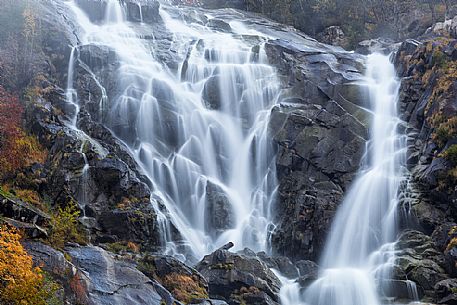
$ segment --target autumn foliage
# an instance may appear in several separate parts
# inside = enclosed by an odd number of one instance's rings
[[[46,157],[46,152],[39,143],[35,137],[26,134],[21,127],[21,121],[23,112],[23,108],[18,99],[18,97],[9,93],[0,86],[0,178],[21,168],[37,162],[43,163]]]
[[[16,229],[2,225],[0,227],[0,304],[8,304],[13,305],[17,304],[26,305],[44,305],[49,296],[48,292],[45,287],[44,278],[42,271],[39,267],[33,267],[32,257],[27,253],[20,242],[21,236]]]

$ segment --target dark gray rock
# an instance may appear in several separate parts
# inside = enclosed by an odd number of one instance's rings
[[[160,245],[161,241],[154,211],[150,203],[150,193],[149,186],[145,183],[147,179],[138,171],[136,163],[125,147],[112,134],[107,128],[87,118],[83,120],[83,127],[94,137],[89,141],[87,136],[66,126],[62,118],[55,115],[55,108],[36,103],[29,107],[27,116],[31,123],[31,129],[50,150],[50,163],[46,166],[49,172],[45,191],[56,204],[63,204],[75,199],[84,210],[82,214],[92,219],[86,224],[94,240],[108,240],[112,241],[129,240],[144,244],[147,249]],[[60,106],[62,102],[62,93],[51,90],[45,99],[52,105]],[[89,166],[85,180],[82,179],[82,170],[85,164],[83,152],[87,159]]]
[[[160,16],[159,11],[160,5],[158,1],[150,1],[138,0],[136,1],[126,1],[127,17],[128,20],[134,22],[141,22],[153,24],[154,23],[161,22],[162,20]]]
[[[206,82],[204,86],[203,93],[203,97],[205,104],[208,109],[217,110],[219,110],[221,106],[220,84],[220,77],[218,76],[211,76]]]
[[[206,199],[205,222],[207,232],[208,232],[215,237],[218,236],[227,229],[231,228],[235,225],[234,212],[232,208],[230,200],[225,192],[218,186],[208,180],[206,188]]]
[[[394,61],[398,74],[403,78],[400,90],[400,108],[401,118],[407,122],[408,166],[411,172],[408,203],[415,228],[424,233],[407,233],[400,243],[406,249],[400,257],[400,265],[410,279],[415,281],[423,288],[425,297],[434,299],[436,302],[446,304],[454,302],[455,297],[446,286],[449,282],[448,278],[456,275],[455,263],[457,256],[457,250],[450,243],[454,237],[456,192],[454,183],[449,180],[449,172],[454,165],[442,157],[445,150],[456,141],[455,135],[451,135],[442,143],[437,142],[436,133],[440,124],[438,118],[444,121],[456,115],[455,103],[456,89],[451,87],[441,92],[439,77],[448,73],[442,68],[454,61],[453,51],[456,41],[451,39],[438,37],[440,30],[438,24],[436,33],[428,33],[427,38],[420,41],[410,40],[403,42],[396,54]],[[410,243],[405,245],[407,239]],[[431,235],[431,238],[423,234]]]
[[[435,247],[430,237],[418,231],[412,231],[410,230],[405,232],[401,235],[396,247],[401,251],[396,258],[396,263],[405,274],[409,280],[414,281],[425,294],[429,296],[435,296],[434,288],[437,283],[450,277],[446,272],[447,261],[443,253],[439,252]]]
[[[297,105],[281,105],[274,108],[270,120],[270,129],[273,134],[273,138],[279,145],[277,161],[278,177],[280,181],[279,192],[279,203],[276,207],[276,215],[285,215],[279,221],[272,240],[279,254],[289,256],[295,259],[316,259],[324,245],[326,236],[337,205],[342,199],[343,191],[349,184],[353,176],[358,169],[362,156],[365,150],[365,141],[367,134],[365,126],[347,112],[334,101],[329,101],[325,107],[311,104]]]
[[[0,194],[0,214],[4,217],[12,218],[18,221],[25,222],[34,225],[41,226],[45,224],[50,218],[50,216],[42,211],[31,204],[20,200],[6,194]]]
[[[91,22],[102,22],[105,18],[106,9],[107,5],[107,1],[105,0],[77,0],[76,3],[87,15],[89,18]]]
[[[438,304],[444,304],[453,305],[457,304],[457,279],[447,279],[437,283],[434,287],[436,294],[438,302]]]
[[[318,279],[318,266],[315,262],[311,261],[308,261],[302,260],[295,263],[295,265],[299,272],[299,277],[297,281],[303,289],[307,287],[314,281]]]
[[[264,252],[255,253],[246,247],[243,251],[237,252],[243,254],[250,257],[258,258],[263,262],[270,268],[274,269],[278,271],[283,275],[289,278],[297,278],[299,274],[297,267],[295,266],[289,258],[282,256],[271,257]]]
[[[66,302],[70,304],[75,304],[77,300],[76,294],[71,284],[71,279],[73,279],[79,271],[72,263],[67,260],[62,252],[56,250],[49,246],[39,242],[35,242],[25,241],[23,245],[28,254],[32,256],[33,262],[35,266],[39,266],[43,270],[56,282],[62,286],[62,293],[58,292],[55,296],[64,304]]]
[[[249,257],[244,255],[232,253],[226,250],[218,250],[213,253],[204,257],[202,261],[197,264],[196,268],[207,280],[209,284],[209,291],[210,297],[224,299],[230,304],[238,304],[243,302],[254,305],[267,304],[279,304],[278,294],[280,286],[280,281],[266,265],[259,258]]]
[[[208,20],[208,21],[206,25],[210,28],[214,30],[222,32],[227,32],[228,34],[232,30],[230,25],[224,21],[222,20],[213,18],[213,19]]]
[[[247,5],[247,1],[245,0],[204,0],[200,2],[202,2],[204,7],[212,9],[223,8],[231,8],[242,9],[246,9]]]
[[[417,298],[422,299],[424,295],[424,291],[423,291],[421,286],[416,286],[413,282],[406,280],[391,279],[389,280],[383,280],[378,282],[379,286],[379,291],[380,295],[384,298],[392,298],[402,300],[404,301],[407,300],[415,301],[416,295],[413,295],[417,293]],[[415,288],[416,292],[413,292]]]

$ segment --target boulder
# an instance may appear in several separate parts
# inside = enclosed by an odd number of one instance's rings
[[[260,259],[230,252],[227,250],[220,249],[206,256],[197,264],[196,269],[205,277],[209,284],[209,295],[213,298],[226,300],[230,304],[250,304],[254,305],[267,304],[278,304],[279,300],[278,294],[281,284],[279,280],[269,268]]]
[[[219,110],[221,107],[221,102],[220,81],[220,77],[218,76],[211,76],[205,83],[203,91],[203,98],[205,105],[208,109],[215,110]]]
[[[270,268],[274,269],[278,271],[283,275],[288,278],[297,278],[299,275],[299,270],[292,262],[288,257],[283,256],[279,256],[273,257],[269,256],[264,252],[260,252],[255,255],[260,259]],[[246,253],[246,250],[241,253]]]
[[[234,212],[232,207],[231,202],[227,194],[218,186],[208,180],[206,188],[206,199],[205,222],[206,231],[214,237],[216,237],[226,230],[233,227],[235,225]]]
[[[210,28],[217,31],[221,32],[225,32],[229,33],[232,31],[231,27],[228,23],[224,21],[219,19],[213,18],[214,19],[209,19],[206,25]]]
[[[447,262],[444,254],[435,249],[435,246],[430,237],[418,231],[408,230],[401,235],[397,244],[397,248],[400,252],[396,258],[396,263],[399,267],[399,271],[405,273],[408,279],[416,283],[419,290],[424,292],[424,294],[430,297],[435,297],[435,290],[434,288],[437,283],[450,277],[449,276],[446,271],[446,266]]]
[[[395,45],[394,47],[395,42],[390,39],[379,38],[375,39],[372,39],[366,40],[359,42],[357,49],[356,47],[356,52],[367,55],[373,53],[382,53],[387,55],[390,54],[394,49],[395,51]]]
[[[439,282],[435,284],[434,289],[436,293],[438,304],[456,305],[457,303],[457,279],[447,279]]]
[[[0,214],[4,217],[11,218],[21,222],[25,222],[34,225],[41,226],[45,224],[50,218],[50,216],[36,207],[31,204],[18,199],[13,196],[13,195],[0,191]]]
[[[65,288],[68,289],[68,284],[69,276],[76,274],[77,270],[75,266],[65,258],[65,255],[60,251],[56,250],[51,247],[40,242],[35,242],[27,241],[23,243],[23,245],[26,251],[31,255],[33,259],[34,265],[40,266],[44,271],[51,273],[54,279],[58,279],[60,283],[63,283]]]
[[[106,9],[107,5],[107,1],[105,0],[77,0],[76,3],[87,15],[89,18],[91,22],[102,22],[105,18]]]
[[[157,1],[144,1],[126,1],[127,19],[133,22],[142,22],[151,24],[163,21],[162,20],[159,13],[160,3]]]
[[[451,37],[452,38],[457,39],[457,16],[453,17],[455,18],[449,19],[443,22],[439,22],[435,24],[430,28],[427,31],[427,33],[433,33],[434,35],[441,36]]]
[[[138,266],[138,269],[150,278],[157,280],[160,283],[178,300],[187,304],[199,304],[208,301],[208,284],[206,280],[199,272],[170,256],[147,255],[140,259]]]
[[[66,252],[70,255],[72,262],[81,272],[71,280],[73,287],[77,288],[79,295],[79,300],[84,299],[88,304],[108,305],[149,304],[153,305],[160,304],[172,305],[175,300],[162,286],[136,269],[134,264],[114,258],[111,254],[98,247],[89,246],[87,247],[75,247],[66,247]]]

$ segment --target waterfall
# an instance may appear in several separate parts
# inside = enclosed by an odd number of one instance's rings
[[[151,201],[157,212],[167,253],[186,259],[197,259],[230,241],[234,242],[236,249],[248,247],[256,251],[269,251],[269,237],[273,228],[271,210],[276,190],[275,148],[267,134],[269,114],[279,95],[279,83],[274,69],[268,63],[263,45],[267,38],[244,33],[245,28],[238,26],[238,35],[219,31],[179,19],[179,9],[163,4],[160,13],[166,27],[172,35],[171,47],[181,60],[177,71],[171,70],[157,58],[153,49],[133,28],[126,20],[125,11],[119,0],[109,0],[104,22],[98,24],[92,23],[82,10],[73,2],[68,3],[84,33],[81,43],[108,46],[115,51],[119,60],[116,86],[119,93],[110,100],[104,115],[106,125],[125,143],[151,182],[153,193]],[[172,236],[173,227],[177,229],[181,237]],[[253,35],[251,39],[244,39],[243,36]]]
[[[373,113],[371,128],[371,139],[368,143],[365,166],[356,179],[345,198],[336,215],[321,262],[322,270],[318,280],[308,287],[302,297],[305,303],[311,305],[377,305],[381,303],[380,289],[377,284],[389,279],[395,253],[397,199],[400,182],[403,178],[402,167],[405,161],[406,148],[404,138],[398,132],[397,104],[399,87],[394,68],[387,55],[373,54],[368,57],[366,77]],[[282,303],[293,305],[293,301],[286,297],[286,292],[283,286],[282,294],[287,301]]]
[[[248,247],[255,251],[270,251],[269,238],[274,227],[271,212],[277,189],[275,161],[275,147],[268,136],[267,129],[270,112],[280,96],[280,84],[275,70],[268,62],[264,45],[269,38],[235,21],[230,23],[231,32],[213,28],[183,18],[178,9],[166,4],[161,5],[160,15],[170,35],[168,47],[178,63],[173,69],[156,54],[152,41],[143,38],[147,24],[133,25],[127,21],[125,9],[118,0],[109,0],[103,23],[93,23],[74,1],[67,2],[82,29],[81,45],[104,45],[115,51],[119,61],[115,92],[108,98],[105,93],[100,105],[103,121],[128,148],[150,181],[152,192],[151,203],[156,212],[166,252],[185,260],[194,261],[230,241],[234,242],[236,250]],[[337,213],[321,263],[322,270],[318,279],[303,292],[295,281],[282,278],[281,301],[283,305],[379,305],[381,300],[379,285],[389,278],[395,254],[397,196],[406,151],[404,139],[397,131],[399,120],[396,112],[399,84],[388,56],[376,54],[367,58],[366,84],[372,105],[371,140],[368,144],[364,165]],[[71,53],[67,91],[67,100],[79,108],[73,82],[76,49],[82,46],[75,46]],[[206,14],[204,18],[211,20],[213,16]],[[82,171],[87,174],[89,164]]]

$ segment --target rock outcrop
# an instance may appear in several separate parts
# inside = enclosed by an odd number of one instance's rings
[[[322,251],[329,228],[338,204],[342,201],[343,195],[359,167],[368,136],[367,127],[369,116],[363,107],[369,108],[368,102],[360,88],[352,83],[362,78],[362,59],[346,53],[339,48],[331,49],[307,39],[305,43],[315,46],[308,49],[278,41],[267,45],[267,53],[283,78],[286,87],[281,103],[272,110],[269,126],[272,137],[279,147],[276,160],[279,183],[278,202],[275,209],[277,217],[277,228],[273,234],[272,241],[275,251],[294,260],[307,259],[317,259]]]
[[[455,187],[457,160],[455,156],[457,140],[456,118],[457,110],[457,68],[456,64],[457,54],[456,48],[457,40],[452,37],[452,21],[448,21],[446,26],[440,24],[433,26],[431,31],[419,41],[413,40],[404,41],[395,55],[395,63],[402,82],[400,92],[400,109],[401,117],[407,124],[405,130],[408,136],[408,151],[407,164],[411,173],[409,180],[404,186],[400,201],[406,226],[418,230],[404,232],[397,247],[403,250],[399,258],[400,266],[409,279],[417,283],[420,291],[424,293],[425,297],[441,304],[451,304],[455,298],[452,288],[454,284],[450,277],[455,276],[456,248],[454,239],[457,195]]]
[[[76,295],[79,300],[84,300],[88,304],[112,305],[113,304],[148,304],[155,305],[163,302],[168,305],[173,304],[174,300],[168,291],[156,282],[152,280],[136,269],[134,264],[116,259],[110,254],[98,247],[71,247],[66,249],[71,258],[72,262],[79,271],[72,279],[72,285],[76,291]]]
[[[209,284],[209,295],[213,298],[226,300],[230,305],[241,304],[264,305],[274,305],[279,303],[279,296],[280,282],[273,272],[268,268],[266,264],[256,257],[233,253],[223,249],[219,249],[211,254],[204,257],[202,261],[197,264],[196,268],[205,278]]]

